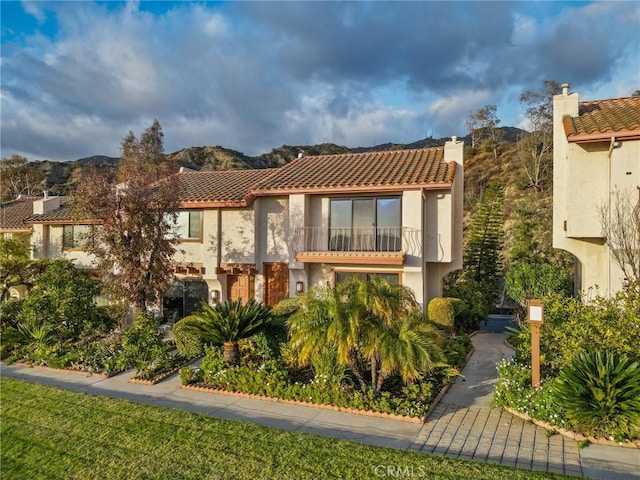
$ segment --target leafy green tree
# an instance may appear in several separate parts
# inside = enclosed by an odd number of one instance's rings
[[[45,269],[47,262],[42,260],[30,260],[30,246],[27,236],[9,239],[0,236],[0,280],[1,286],[0,297],[0,301],[5,302],[9,295],[9,288],[20,285],[24,285],[28,288],[32,288],[34,278]]]
[[[85,271],[75,268],[72,262],[63,259],[49,260],[45,270],[35,278],[33,287],[25,300],[22,313],[24,323],[31,325],[47,324],[55,331],[61,341],[70,338],[77,338],[81,332],[90,332],[97,328],[101,328],[106,320],[104,314],[95,303],[95,296],[99,293],[98,282]]]
[[[567,296],[571,294],[573,285],[571,275],[569,270],[563,267],[546,262],[540,262],[530,263],[525,260],[521,260],[512,265],[508,271],[505,278],[505,286],[507,295],[519,304],[524,309],[528,300],[534,298],[541,298],[553,294],[558,294]]]
[[[175,162],[168,161],[163,152],[161,127],[156,120],[138,141],[132,132],[123,141],[121,158],[116,176],[94,170],[85,176],[73,196],[74,218],[78,223],[90,221],[100,225],[91,230],[88,250],[95,256],[106,291],[114,297],[126,299],[139,312],[145,312],[150,305],[158,303],[172,276],[170,265],[176,249],[177,240],[170,235],[178,208],[177,196],[179,189]]]
[[[270,308],[258,303],[254,298],[250,298],[243,306],[242,299],[228,299],[223,303],[212,306],[202,302],[201,310],[184,318],[177,323],[185,331],[190,331],[197,335],[205,342],[219,344],[223,344],[224,350],[224,360],[232,366],[239,365],[239,351],[238,342],[243,339],[248,338],[264,329],[271,319],[271,312]]]
[[[2,158],[0,161],[0,192],[2,192],[2,200],[8,200],[16,198],[21,194],[30,196],[42,193],[44,182],[44,175],[42,171],[32,166],[25,157],[13,154],[10,158]]]

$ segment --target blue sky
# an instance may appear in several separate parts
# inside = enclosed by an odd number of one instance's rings
[[[526,90],[539,89],[545,79],[568,82],[583,100],[627,96],[640,88],[640,2],[173,2],[1,1],[1,156],[20,154],[30,159],[71,160],[97,154],[119,156],[121,141],[130,130],[139,135],[156,117],[163,127],[167,152],[190,146],[221,145],[253,156],[284,144],[294,145],[330,142],[352,147],[391,142],[411,142],[430,136],[466,135],[465,121],[470,111],[495,103],[503,126],[525,126],[518,98]]]

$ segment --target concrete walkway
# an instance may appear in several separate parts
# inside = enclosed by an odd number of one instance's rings
[[[499,463],[510,466],[610,480],[640,480],[640,451],[625,448],[592,446],[579,451],[575,442],[558,435],[548,437],[545,430],[489,405],[496,378],[495,363],[513,353],[504,343],[505,334],[481,333],[472,337],[475,351],[463,372],[465,378],[456,381],[424,425],[338,412],[310,407],[298,406],[184,390],[180,388],[180,380],[177,374],[154,386],[127,383],[134,371],[105,379],[0,364],[0,375],[46,384],[80,392],[109,396],[201,413],[224,419],[242,420],[280,429],[315,433],[325,436],[348,439],[372,445],[440,454],[468,460]]]

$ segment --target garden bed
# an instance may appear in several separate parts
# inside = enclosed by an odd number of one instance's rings
[[[180,371],[181,368],[192,363],[198,359],[199,357],[183,360],[179,362],[174,366],[167,370],[164,370],[150,375],[149,378],[144,378],[144,376],[137,374],[129,380],[129,383],[148,385],[154,385],[170,377]]]
[[[205,385],[198,384],[194,385],[182,385],[183,389],[221,395],[252,399],[294,405],[312,407],[361,415],[396,420],[413,423],[424,423],[427,417],[413,417],[373,411],[371,410],[363,410],[337,406],[333,405],[293,400],[281,399],[281,398],[262,395],[250,394],[225,390],[216,389]]]
[[[579,442],[586,441],[593,444],[621,447],[640,449],[640,440],[618,442],[606,438],[590,436],[586,436],[582,434],[553,425],[544,421],[535,419],[510,407],[503,407],[503,409],[508,412],[518,417],[531,422],[550,431],[552,431]]]

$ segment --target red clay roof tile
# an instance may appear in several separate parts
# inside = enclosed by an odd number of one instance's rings
[[[0,232],[11,232],[30,231],[30,227],[24,223],[24,220],[33,214],[33,202],[39,198],[34,197],[20,197],[16,199],[0,205]]]
[[[577,117],[563,116],[563,125],[568,142],[593,141],[603,141],[613,136],[620,137],[640,137],[640,96],[583,102],[579,103],[579,113]]]
[[[370,189],[374,191],[382,188],[395,187],[401,188],[422,187],[447,187],[452,183],[455,172],[455,162],[444,163],[444,148],[439,147],[424,149],[387,151],[313,156],[300,158],[282,167],[274,174],[256,185],[254,189],[254,194],[285,193],[289,191],[305,191],[316,192],[354,189]]]
[[[255,170],[236,170],[201,172],[191,172],[179,173],[180,194],[179,199],[183,206],[195,206],[203,203],[210,207],[239,206],[246,205],[250,200],[250,190],[259,181],[273,174],[277,169],[257,169]]]

